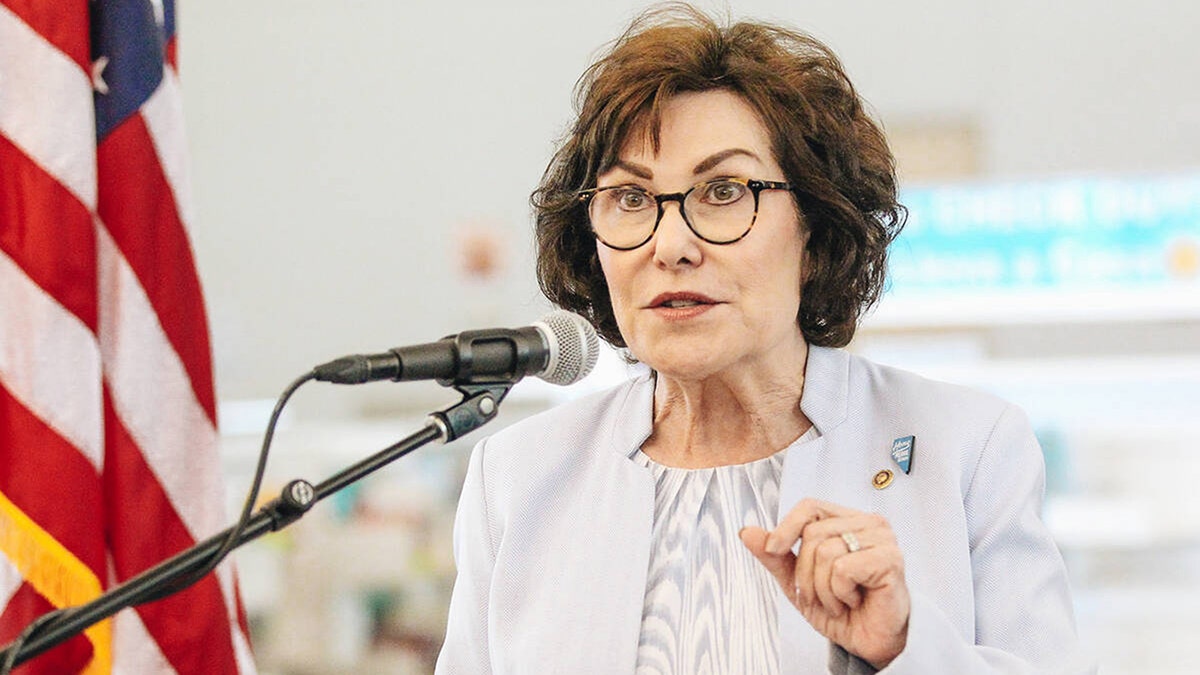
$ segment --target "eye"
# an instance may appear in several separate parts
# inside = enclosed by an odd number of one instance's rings
[[[653,201],[645,191],[635,188],[618,188],[611,191],[612,198],[620,210],[627,211],[637,211],[647,208]]]
[[[719,206],[732,204],[738,201],[747,191],[746,186],[738,182],[726,180],[711,181],[703,186],[701,200],[706,204]]]

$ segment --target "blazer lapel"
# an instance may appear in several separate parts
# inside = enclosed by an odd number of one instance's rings
[[[601,673],[631,673],[635,671],[651,543],[654,501],[654,482],[651,473],[630,459],[651,431],[653,380],[648,377],[633,384],[625,401],[597,422],[596,429],[611,429],[611,434],[596,434],[596,452],[582,453],[578,461],[592,465],[577,475],[586,475],[588,480],[566,481],[571,497],[560,502],[569,510],[554,517],[564,525],[555,539],[563,543],[561,558],[552,564],[558,577],[548,585],[558,597],[542,599],[539,604],[550,609],[548,616],[556,617],[550,629],[560,633],[556,657],[545,662],[563,664],[562,672]],[[516,669],[520,672],[538,672],[536,663],[531,670]]]
[[[843,351],[810,346],[801,405],[802,410],[818,431],[818,438],[795,448],[787,454],[781,476],[779,518],[783,517],[797,502],[806,497],[829,498],[836,487],[830,470],[835,464],[836,448],[828,436],[846,419],[849,394],[849,357]],[[812,663],[826,657],[829,651],[829,641],[814,630],[781,592],[777,603],[780,640],[780,664]]]

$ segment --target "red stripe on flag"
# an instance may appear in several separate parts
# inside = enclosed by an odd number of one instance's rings
[[[89,0],[56,0],[49,2],[42,0],[0,0],[0,4],[4,5],[55,47],[78,64],[84,72],[91,73],[89,13]]]
[[[19,265],[32,280],[92,330],[97,331],[96,252],[96,235],[90,214],[78,199],[5,137],[0,134],[0,164],[4,169],[0,187],[0,248]]]
[[[106,579],[104,543],[95,533],[103,531],[104,515],[100,479],[91,463],[74,447],[29,411],[0,382],[0,465],[5,469],[0,475],[0,492],[90,569],[98,579]],[[53,477],[54,496],[47,495],[47,477]]]
[[[17,667],[12,671],[13,675],[62,675],[66,673],[78,673],[88,664],[92,655],[92,645],[85,635],[80,634]],[[7,645],[32,621],[55,608],[30,585],[26,583],[19,588],[0,615],[0,645]]]
[[[169,341],[182,361],[198,401],[216,426],[216,411],[212,380],[211,353],[203,298],[190,247],[170,185],[160,165],[147,128],[140,114],[132,116],[114,130],[97,148],[99,175],[99,212],[101,219],[144,289]]]
[[[133,440],[116,414],[106,389],[105,400],[106,455],[104,480],[109,518],[108,536],[118,581],[124,581],[195,543]],[[159,645],[163,654],[178,672],[220,675],[236,675],[238,671],[233,650],[228,613],[217,578],[212,573],[186,590],[137,609],[147,630]],[[187,448],[178,448],[182,455]]]
[[[178,73],[179,71],[177,59],[177,39],[174,37],[168,40],[165,50],[165,60],[171,67],[174,70]]]

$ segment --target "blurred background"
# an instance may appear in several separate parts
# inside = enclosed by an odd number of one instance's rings
[[[1180,0],[1008,2],[948,0],[760,0],[699,5],[723,15],[774,20],[807,30],[833,47],[890,138],[898,158],[911,223],[893,251],[894,286],[849,348],[879,361],[996,392],[1026,408],[1047,453],[1047,517],[1071,569],[1081,633],[1107,673],[1193,673],[1200,664],[1189,642],[1200,628],[1200,455],[1200,53],[1200,4]],[[241,502],[274,399],[294,377],[335,356],[421,342],[470,328],[526,325],[550,309],[536,287],[528,198],[571,116],[572,86],[603,45],[618,35],[644,3],[518,0],[509,3],[280,0],[181,2],[181,68],[197,210],[193,241],[210,312],[231,515]],[[453,569],[450,546],[453,512],[465,459],[479,432],[460,442],[423,449],[320,505],[302,523],[239,550],[236,559],[263,673],[428,672],[441,639]],[[268,488],[300,476],[316,482],[419,428],[426,413],[457,399],[432,382],[345,388],[313,384],[296,395],[275,442]],[[610,354],[582,384],[563,390],[532,380],[517,385],[492,428],[626,377],[621,360]]]

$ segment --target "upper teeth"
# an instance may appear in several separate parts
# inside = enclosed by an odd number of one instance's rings
[[[664,306],[671,308],[690,306],[701,304],[698,301],[678,299],[679,300],[669,300],[663,303]]]

